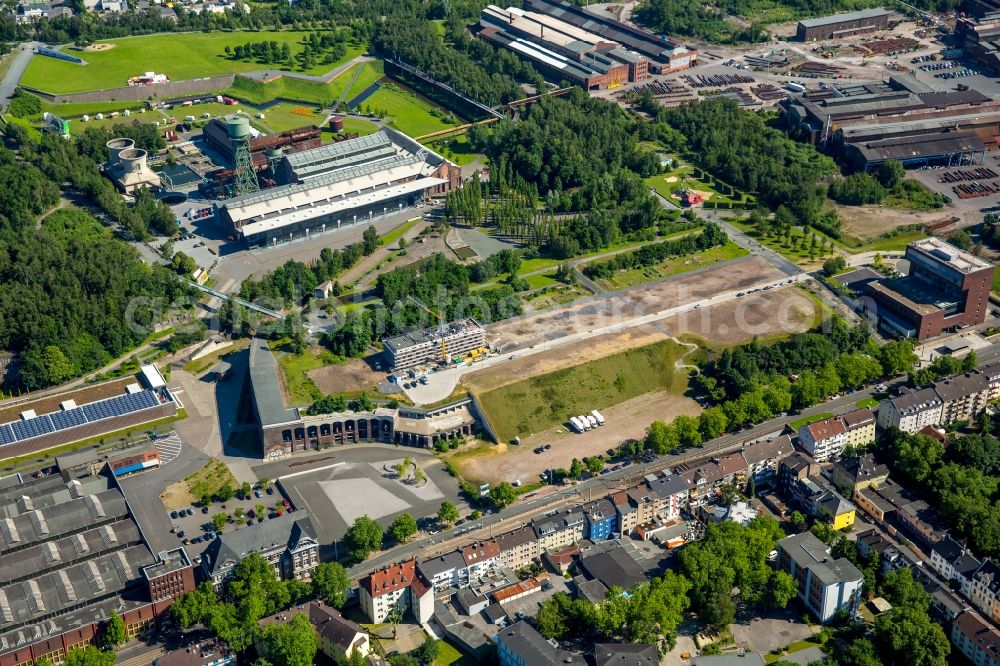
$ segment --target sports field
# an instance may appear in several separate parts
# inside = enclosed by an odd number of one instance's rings
[[[688,372],[674,365],[690,350],[668,340],[604,357],[600,359],[520,381],[486,392],[479,396],[480,403],[501,442],[541,431],[551,426],[564,423],[573,414],[588,413],[593,409],[602,409],[640,395],[659,390],[680,395],[687,388]]]
[[[459,125],[463,121],[453,116],[453,123],[434,115],[433,110],[445,113],[442,109],[428,100],[394,84],[384,86],[365,100],[361,108],[384,116],[390,126],[412,137],[416,137]]]
[[[275,69],[280,66],[259,63],[255,60],[238,60],[225,56],[224,49],[251,42],[272,41],[289,44],[293,58],[302,50],[300,42],[307,33],[303,32],[229,32],[164,34],[108,40],[116,46],[106,51],[84,52],[64,49],[88,62],[84,66],[43,56],[33,58],[22,80],[23,85],[55,93],[70,93],[126,86],[128,78],[149,71],[165,74],[173,81],[249,71]],[[339,63],[317,64],[304,73],[320,74],[335,68]],[[362,46],[349,46],[341,63],[360,55],[363,50]]]

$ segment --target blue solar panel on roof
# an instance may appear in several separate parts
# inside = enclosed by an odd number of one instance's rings
[[[75,427],[86,423],[86,419],[80,408],[77,408],[65,411],[53,413],[49,415],[57,430]]]
[[[32,419],[0,425],[0,446],[85,424],[89,422],[128,414],[157,406],[159,401],[155,393],[147,390],[140,393],[120,396],[73,409],[40,416]]]
[[[4,445],[12,443],[17,440],[16,439],[9,425],[5,424],[0,427],[0,445]]]

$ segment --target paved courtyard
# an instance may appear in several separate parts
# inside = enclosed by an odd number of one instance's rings
[[[447,498],[459,504],[457,482],[444,469],[433,455],[423,450],[389,445],[372,444],[343,446],[307,454],[302,454],[256,466],[253,471],[259,476],[276,479],[281,489],[296,508],[308,510],[313,519],[321,542],[326,543],[341,539],[349,526],[358,516],[367,515],[387,527],[398,514],[407,512],[417,519],[435,516],[443,500]],[[392,468],[409,455],[426,475],[426,481],[421,484],[400,480]]]
[[[785,612],[779,611],[770,617],[755,619],[747,623],[735,624],[730,625],[735,644],[760,653],[767,653],[775,649],[783,647],[797,641],[806,639],[814,635],[811,626],[802,623],[790,609],[798,608],[795,604],[791,604]]]

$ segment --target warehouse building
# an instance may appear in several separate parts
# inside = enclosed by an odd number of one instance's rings
[[[869,84],[839,87],[836,93],[825,91],[783,101],[782,106],[786,122],[810,142],[827,147],[832,153],[842,156],[852,167],[862,170],[872,170],[888,159],[900,160],[908,167],[981,163],[987,151],[995,148],[1000,130],[1000,101],[992,99],[975,90],[928,92],[923,84],[906,75],[893,75],[887,84]]]
[[[178,406],[160,374],[152,365],[144,366],[138,376],[140,383],[110,382],[101,389],[93,387],[60,395],[59,408],[54,411],[52,401],[40,400],[24,404],[18,419],[0,424],[0,459],[24,455],[121,430],[176,415]],[[78,405],[83,396],[104,394],[103,398]]]
[[[994,266],[935,237],[909,243],[904,257],[909,263],[909,274],[903,278],[875,281],[865,286],[866,294],[871,299],[863,307],[877,318],[880,326],[896,334],[921,340],[939,335],[947,331],[982,323],[987,315]]]
[[[956,22],[955,31],[956,40],[963,50],[965,57],[979,65],[995,73],[1000,71],[1000,11],[994,11],[984,15],[978,19],[970,17],[959,17]]]
[[[429,196],[440,195],[460,185],[461,172],[457,166],[403,134],[387,127],[374,134],[282,156],[274,168],[278,181],[286,184],[215,203],[217,219],[233,235],[244,240],[251,247],[267,247],[356,224],[402,210]]]
[[[310,415],[303,409],[285,407],[277,374],[277,362],[264,340],[255,339],[250,343],[249,374],[251,403],[257,423],[261,458],[273,458],[296,452],[367,441],[389,443],[425,448],[431,447],[440,440],[451,440],[472,434],[479,429],[479,420],[474,403],[468,398],[432,409],[404,406],[393,408],[376,406],[372,411],[349,411],[342,413]]]
[[[434,365],[443,362],[447,363],[450,358],[459,358],[472,351],[487,348],[485,331],[481,325],[472,318],[454,322],[441,326],[419,330],[382,340],[389,365],[396,374],[419,366]]]
[[[113,474],[103,474],[83,479],[66,481],[58,474],[25,481],[17,475],[0,479],[0,557],[4,564],[0,573],[0,666],[25,666],[46,658],[55,663],[62,662],[68,650],[97,642],[104,622],[116,611],[124,620],[129,639],[139,634],[180,595],[194,589],[193,566],[182,548],[154,555]]]
[[[489,4],[481,13],[479,37],[496,45],[510,50],[531,61],[536,68],[559,80],[568,80],[588,90],[598,90],[618,87],[628,82],[642,81],[648,78],[649,61],[644,56],[624,48],[620,44],[548,15],[509,7],[505,10]]]
[[[798,23],[796,36],[798,40],[803,42],[819,40],[839,39],[857,35],[867,34],[880,30],[887,29],[889,20],[890,12],[880,8],[875,8],[811,19],[804,19]]]
[[[671,40],[634,27],[604,14],[597,13],[563,0],[526,0],[523,9],[541,14],[545,14],[599,36],[604,39],[618,44],[624,49],[635,52],[649,61],[649,71],[655,74],[663,74],[686,69],[696,64],[698,52]]]

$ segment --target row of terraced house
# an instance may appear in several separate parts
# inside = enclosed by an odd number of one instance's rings
[[[794,451],[788,435],[770,440],[753,443],[732,454],[685,467],[663,475],[649,475],[633,487],[585,504],[579,508],[555,512],[535,519],[526,525],[488,540],[475,543],[438,557],[419,561],[413,559],[377,570],[360,582],[359,597],[361,607],[370,622],[383,622],[395,611],[411,611],[420,623],[429,620],[434,611],[433,598],[451,588],[464,588],[500,567],[516,571],[538,561],[547,553],[562,550],[583,540],[602,541],[623,535],[651,532],[650,526],[680,520],[681,512],[705,504],[727,484],[744,485],[751,476],[759,487],[776,478],[779,462]]]

